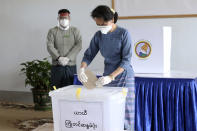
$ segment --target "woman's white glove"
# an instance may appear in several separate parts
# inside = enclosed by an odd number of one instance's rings
[[[111,83],[113,79],[112,78],[111,76],[102,76],[104,77],[100,77],[96,82],[96,86],[101,86]]]
[[[87,82],[88,80],[88,78],[86,74],[85,73],[85,68],[80,68],[78,75],[78,78],[80,82]]]
[[[58,61],[60,65],[65,66],[68,64],[69,60],[67,57],[59,57]]]

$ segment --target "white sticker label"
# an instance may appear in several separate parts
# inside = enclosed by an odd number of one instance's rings
[[[60,101],[60,123],[61,131],[103,131],[103,107],[102,102],[90,102],[72,101]]]

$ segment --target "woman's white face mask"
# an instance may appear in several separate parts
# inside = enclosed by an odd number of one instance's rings
[[[109,26],[98,26],[98,27],[101,32],[101,33],[106,34],[112,29],[112,25],[107,25]]]
[[[59,22],[60,25],[64,28],[68,27],[69,25],[69,20],[67,19],[60,19]]]

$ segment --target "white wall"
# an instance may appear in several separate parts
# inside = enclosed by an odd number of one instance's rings
[[[197,1],[195,0],[156,0],[114,0],[116,11],[117,9],[120,15],[121,13],[121,16],[136,16],[141,15],[139,16],[152,15],[165,15],[184,14],[196,14],[197,10],[196,5],[197,5]]]
[[[90,16],[90,12],[98,5],[102,4],[111,5],[111,0],[55,0],[57,1],[51,0],[0,0],[0,61],[0,90],[19,91],[29,91],[29,89],[25,88],[24,81],[24,76],[19,74],[20,67],[20,63],[31,60],[36,59],[41,59],[49,55],[46,49],[46,37],[48,30],[57,24],[57,13],[59,9],[64,8],[68,8],[71,12],[71,16],[72,24],[80,29],[83,39],[83,49],[80,54],[82,54],[87,47],[91,38],[97,29],[93,21]],[[100,56],[95,60],[96,62],[91,66],[93,70],[98,70],[97,67],[103,69],[103,64],[101,64],[103,60]],[[82,58],[82,55],[79,55],[78,64],[79,64]]]
[[[50,28],[57,24],[57,11],[61,8],[68,8],[71,12],[71,16],[72,24],[80,29],[83,39],[83,48],[78,57],[77,65],[79,65],[82,58],[82,54],[88,46],[91,38],[97,29],[95,23],[90,17],[90,13],[97,5],[102,4],[111,5],[111,0],[42,0],[0,0],[0,61],[0,90],[19,91],[30,91],[24,85],[24,76],[19,74],[20,67],[20,63],[30,60],[35,59],[40,59],[49,56],[49,55],[46,49],[46,36],[49,28]],[[197,62],[195,58],[197,58],[197,53],[195,53],[197,46],[196,42],[197,26],[197,18],[187,18],[185,19],[168,19],[134,20],[130,20],[131,23],[136,26],[151,25],[159,26],[168,25],[172,26],[173,33],[172,50],[172,70],[181,70],[191,72],[197,72]],[[103,71],[103,58],[99,55],[93,62],[93,64],[89,67],[93,70],[99,71]],[[126,20],[121,20],[117,23],[125,27],[127,22]]]

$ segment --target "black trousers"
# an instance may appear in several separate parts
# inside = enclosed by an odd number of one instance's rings
[[[56,86],[56,88],[59,88],[70,85],[73,85],[74,75],[75,73],[76,75],[77,71],[76,66],[62,66],[58,65],[56,66],[52,66],[51,71],[51,87]]]

